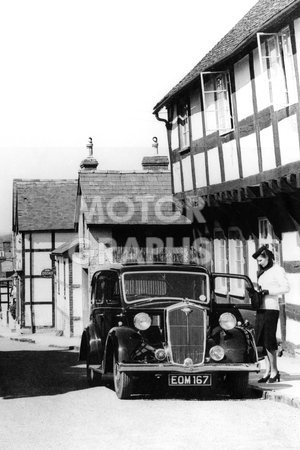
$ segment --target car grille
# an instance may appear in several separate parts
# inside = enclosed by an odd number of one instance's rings
[[[168,342],[171,360],[174,363],[183,365],[186,358],[191,358],[194,364],[200,364],[204,362],[206,335],[206,310],[193,304],[181,303],[180,304],[174,305],[167,309],[167,322]]]

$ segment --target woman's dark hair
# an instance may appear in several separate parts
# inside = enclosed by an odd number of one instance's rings
[[[266,247],[265,247],[258,250],[255,255],[257,254],[258,255],[254,258],[256,259],[260,256],[265,257],[263,258],[268,258],[268,262],[266,266],[264,267],[262,267],[259,265],[258,273],[257,274],[258,278],[266,271],[272,267],[274,263],[275,258],[273,252],[271,251]]]
[[[268,259],[274,261],[275,259],[274,253],[270,250],[269,251],[268,247],[265,245],[261,247],[251,256],[255,259],[257,259],[259,256],[268,257]]]

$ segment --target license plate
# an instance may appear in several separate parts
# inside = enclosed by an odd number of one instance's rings
[[[211,386],[212,382],[211,381],[211,374],[180,374],[172,375],[174,374],[169,374],[168,381],[169,386]]]

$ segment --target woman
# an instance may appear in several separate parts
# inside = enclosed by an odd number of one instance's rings
[[[283,294],[289,292],[289,284],[284,269],[278,265],[274,263],[274,255],[265,245],[257,250],[252,256],[257,260],[258,266],[258,287],[262,295],[262,303],[261,308],[257,311],[255,331],[256,342],[257,346],[263,346],[266,353],[265,360],[265,372],[263,377],[257,381],[260,383],[266,382],[273,383],[280,380],[280,374],[277,367],[277,344],[276,333],[279,314],[279,297]]]

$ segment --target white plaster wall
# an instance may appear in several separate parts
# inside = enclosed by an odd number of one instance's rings
[[[259,59],[258,48],[253,51],[253,58],[254,68],[255,80],[256,94],[258,111],[270,106],[270,98],[267,71],[261,72],[261,68]]]
[[[223,151],[224,168],[225,172],[225,180],[227,181],[237,179],[239,178],[238,160],[237,153],[236,143],[235,139],[230,141],[225,143],[224,142],[222,147]]]
[[[294,115],[281,120],[278,124],[279,136],[281,159],[282,165],[292,162],[296,161],[300,159],[299,134],[297,123],[296,115]]]
[[[36,302],[51,302],[52,300],[52,278],[34,278],[33,280],[32,278],[33,288],[33,301]]]
[[[200,187],[207,186],[206,168],[205,163],[205,155],[203,152],[195,155],[194,156],[195,177],[196,179],[196,187]]]
[[[247,55],[239,61],[234,65],[234,71],[236,91],[236,100],[237,104],[238,120],[241,120],[253,114],[252,91],[250,74],[249,61],[249,56]]]
[[[255,174],[259,173],[258,160],[258,156],[256,139],[256,135],[254,133],[240,139],[242,163],[243,176],[246,177]]]
[[[25,253],[25,257],[24,262],[25,266],[24,269],[25,275],[30,275],[30,253],[26,252],[28,253]]]
[[[261,151],[262,157],[262,159],[263,171],[275,168],[276,166],[275,154],[274,145],[273,130],[271,126],[270,126],[260,130]]]
[[[24,245],[26,250],[29,249],[30,249],[30,241],[29,236],[30,236],[29,234],[25,234],[24,239]]]
[[[209,177],[209,181],[211,185],[214,184],[221,183],[221,175],[220,164],[218,148],[216,146],[215,148],[208,150],[208,159]]]
[[[189,156],[185,158],[182,161],[183,177],[184,191],[188,191],[193,189],[192,169],[191,168],[191,157]]]
[[[78,235],[74,232],[75,233],[71,233],[67,232],[65,233],[59,232],[61,233],[55,233],[55,249],[63,244],[73,240],[74,239],[76,239]]]
[[[181,162],[177,162],[172,165],[173,169],[173,177],[174,189],[174,193],[182,192],[181,178],[180,163]]]
[[[300,18],[298,18],[294,21],[295,37],[296,43],[297,57],[298,67],[300,67]]]
[[[42,270],[45,269],[51,269],[52,267],[52,263],[50,257],[50,253],[46,252],[36,252],[32,254],[32,261],[33,265],[32,269],[33,271],[33,275],[41,275]]]
[[[34,305],[33,309],[34,311],[34,316],[35,326],[51,326],[52,324],[52,309],[51,305]],[[25,326],[30,327],[31,325],[30,305],[25,305]]]
[[[34,278],[32,280],[33,298],[33,302],[51,302],[52,300],[52,284],[51,286],[52,279],[50,278]],[[26,277],[25,282],[25,300],[26,302],[30,302],[30,279]]]
[[[282,234],[282,255],[283,261],[300,261],[300,241],[299,232],[295,231],[291,232],[286,232]]]
[[[296,231],[290,232],[283,233],[282,238],[282,255],[283,261],[299,261],[300,266],[300,242],[299,233]],[[287,275],[290,285],[290,292],[285,295],[285,302],[293,304],[300,304],[300,273],[289,273]]]
[[[299,322],[291,319],[287,319],[286,330],[286,340],[296,345],[300,345],[300,326]]]
[[[174,150],[179,148],[179,137],[178,133],[177,116],[177,109],[175,105],[174,111],[172,123],[171,138],[171,149]]]
[[[56,329],[69,333],[69,304],[64,296],[63,275],[63,262],[64,258],[59,256],[58,258],[60,267],[59,271],[60,279],[57,278],[58,274],[58,268],[56,262],[56,285],[55,283],[56,289]],[[60,283],[59,290],[58,289],[58,282]]]
[[[36,232],[32,234],[32,248],[35,249],[51,249],[52,245],[52,240],[51,233],[36,233]]]
[[[292,274],[288,273],[287,276],[289,283],[290,287],[290,291],[286,294],[285,295],[285,302],[288,303],[298,305],[300,304],[300,274],[298,273]]]
[[[15,235],[15,269],[18,270],[23,270],[22,265],[22,236],[19,232],[19,234]]]
[[[196,91],[194,91],[191,96],[190,102],[191,116],[191,129],[192,139],[193,141],[199,139],[204,136],[203,135],[203,127],[202,123],[200,94],[200,90]]]

